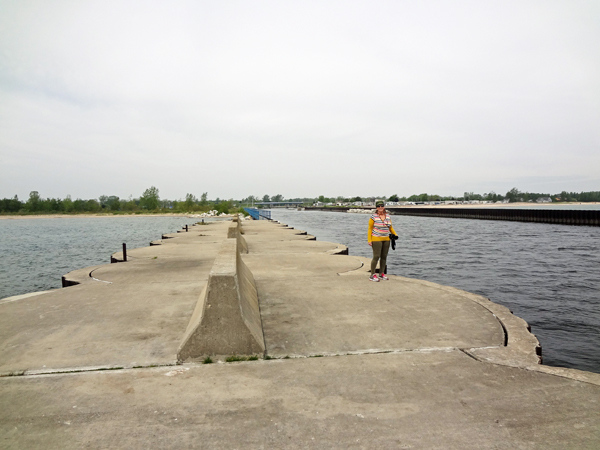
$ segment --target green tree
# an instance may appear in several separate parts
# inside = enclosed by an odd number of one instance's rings
[[[507,192],[505,197],[509,199],[509,202],[518,202],[520,198],[521,194],[521,193],[516,187],[514,188],[513,188]]]
[[[74,201],[73,202],[73,210],[77,212],[81,212],[85,211],[85,203],[87,203],[83,200],[78,198]]]
[[[110,210],[112,211],[116,211],[120,210],[121,203],[119,197],[117,196],[109,196],[107,200],[107,204]]]
[[[112,211],[117,211],[121,208],[121,204],[120,200],[118,196],[109,196],[103,195],[98,198],[101,208],[106,209],[108,209]]]
[[[98,201],[94,199],[90,199],[85,202],[85,206],[84,207],[85,211],[92,212],[98,212],[101,208],[101,207]]]
[[[159,191],[156,187],[152,186],[145,190],[143,194],[140,198],[140,208],[148,210],[154,210],[158,209],[159,205]]]
[[[207,192],[204,192],[201,196],[200,205],[203,207],[205,207],[207,204],[208,203],[207,198]]]
[[[267,196],[266,193],[263,197],[262,201],[265,202],[270,202],[270,198],[268,194]]]
[[[40,210],[42,205],[41,204],[42,199],[41,198],[38,192],[39,191],[31,191],[29,195],[29,198],[25,204],[25,209],[30,212],[36,212]]]
[[[388,201],[393,202],[398,202],[399,200],[399,198],[397,194],[395,194],[391,195],[388,199]]]
[[[73,211],[74,207],[73,208],[73,203],[72,199],[70,195],[67,195],[63,201],[63,207],[64,211],[68,213]]]
[[[14,198],[10,199],[6,198],[0,201],[0,212],[18,212],[23,207],[23,203],[19,200],[17,195],[15,195]]]
[[[194,207],[198,201],[196,197],[189,193],[186,196],[185,205],[186,211],[193,211]]]
[[[284,199],[283,195],[279,194],[276,195],[271,197],[271,201],[276,202],[282,202]]]
[[[64,210],[63,203],[61,199],[57,198],[55,199],[48,199],[49,206],[49,210],[53,212],[65,211]]]
[[[123,211],[134,211],[137,207],[137,206],[134,200],[130,196],[129,200],[122,199],[120,202],[120,210]]]
[[[230,200],[226,201],[222,201],[215,206],[215,209],[220,213],[228,214],[230,210],[232,207],[232,202],[233,201]]]

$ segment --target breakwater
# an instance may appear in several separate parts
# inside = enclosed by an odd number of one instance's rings
[[[385,207],[391,215],[455,218],[463,219],[496,220],[526,222],[534,222],[552,224],[587,226],[600,226],[600,210],[568,210],[546,209],[478,208],[414,207],[403,208]],[[345,212],[352,208],[346,207],[326,208],[322,207],[307,207],[306,210]]]

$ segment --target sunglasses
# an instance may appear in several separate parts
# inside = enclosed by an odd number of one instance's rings
[[[385,206],[380,204],[375,206],[378,207],[376,208],[383,207]]]

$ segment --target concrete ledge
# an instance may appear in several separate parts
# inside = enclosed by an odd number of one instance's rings
[[[237,246],[240,253],[248,254],[248,246],[246,241],[242,235],[244,234],[240,221],[235,218],[233,220],[234,224],[229,227],[227,234],[227,238],[233,238],[237,240]]]
[[[207,356],[244,355],[264,354],[265,346],[257,293],[253,276],[241,258],[239,240],[243,239],[239,233],[237,238],[229,238],[224,241],[216,258],[206,286],[201,294],[177,353],[178,361],[198,359]]]
[[[91,273],[98,268],[103,267],[103,265],[96,265],[72,271],[64,275],[61,280],[63,288],[83,284],[96,282]]]

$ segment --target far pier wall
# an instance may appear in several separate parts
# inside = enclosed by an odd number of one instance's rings
[[[410,207],[396,208],[387,206],[386,208],[391,215],[399,215],[433,217],[458,218],[463,219],[496,220],[546,223],[567,225],[590,226],[600,226],[600,210],[568,210],[546,209],[519,209],[497,208],[458,208],[436,207]],[[307,207],[306,210],[312,210],[346,212],[357,207],[342,207],[328,208],[322,207]]]

